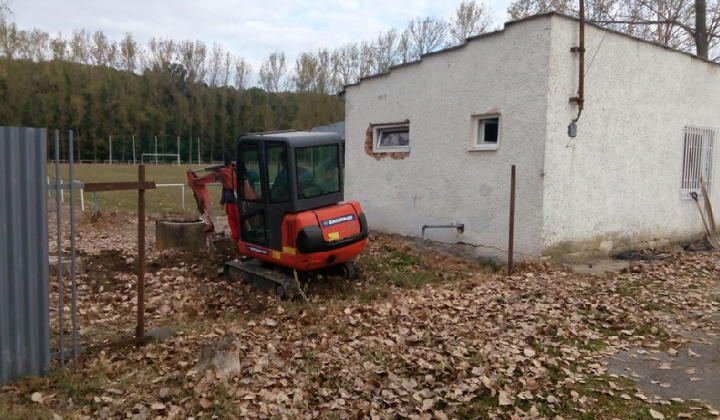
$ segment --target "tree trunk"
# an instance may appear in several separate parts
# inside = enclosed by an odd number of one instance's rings
[[[707,12],[706,5],[706,0],[695,0],[696,27],[695,36],[696,47],[697,55],[708,60],[708,38],[706,22],[706,16]]]

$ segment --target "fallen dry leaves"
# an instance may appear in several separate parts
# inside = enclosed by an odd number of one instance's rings
[[[102,372],[107,379],[81,399],[44,398],[45,393],[56,393],[57,384],[33,393],[30,400],[63,413],[72,413],[85,418],[268,418],[454,418],[481,398],[490,398],[487,417],[514,418],[560,417],[569,405],[576,414],[591,412],[595,400],[574,390],[574,386],[607,374],[604,357],[631,346],[658,348],[663,344],[673,344],[674,327],[710,328],[712,323],[706,314],[720,308],[707,294],[718,287],[717,254],[675,254],[671,259],[607,277],[574,274],[545,262],[520,265],[512,276],[487,273],[463,261],[429,253],[427,265],[434,270],[477,273],[458,281],[431,283],[415,290],[395,289],[388,298],[366,303],[319,298],[304,304],[285,303],[241,283],[228,283],[214,279],[216,266],[206,257],[152,249],[152,242],[148,240],[147,313],[149,328],[166,324],[183,325],[182,334],[142,348],[127,348],[97,353],[81,358],[83,372]],[[86,344],[133,334],[135,305],[134,241],[130,235],[135,222],[128,214],[118,213],[112,229],[84,225],[78,243],[87,264],[78,281],[80,337]],[[220,370],[193,370],[207,345],[211,347],[229,335],[237,339],[238,370],[228,377]],[[597,391],[622,399],[660,403],[636,390],[609,382],[607,389]],[[377,235],[368,252],[378,256],[397,239]],[[667,311],[674,312],[674,324],[666,323]],[[654,409],[649,412],[656,420],[665,416]],[[53,329],[57,332],[57,313],[53,314]],[[409,249],[406,243],[392,249]]]

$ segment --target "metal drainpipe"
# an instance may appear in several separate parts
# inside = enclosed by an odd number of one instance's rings
[[[421,249],[419,262],[422,267],[422,263],[423,265],[424,248],[425,230],[431,228],[452,228],[456,229],[458,233],[462,234],[464,231],[464,224],[451,224],[447,225],[422,225]]]
[[[579,120],[584,108],[584,92],[585,52],[585,0],[579,0],[579,19],[580,23],[579,28],[579,47],[571,47],[571,52],[579,52],[578,79],[578,96],[570,98],[570,103],[577,103],[578,107],[578,114],[572,121],[568,128],[568,135],[571,137],[575,137],[577,133],[577,128],[576,124]]]

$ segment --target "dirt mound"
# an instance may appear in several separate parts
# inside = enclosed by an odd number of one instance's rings
[[[127,273],[125,274],[135,273],[136,269],[134,262],[131,262],[116,250],[102,250],[96,254],[83,255],[82,260],[85,271],[91,274],[93,274]]]

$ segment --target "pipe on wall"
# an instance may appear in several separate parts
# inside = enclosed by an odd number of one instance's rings
[[[571,52],[579,52],[578,77],[578,96],[570,98],[570,103],[577,103],[578,107],[578,114],[572,121],[568,128],[568,135],[571,137],[575,137],[577,129],[576,128],[576,124],[582,114],[584,103],[584,76],[585,42],[585,0],[579,0],[579,47],[571,47]]]
[[[452,228],[456,229],[458,233],[462,234],[464,231],[464,224],[449,224],[445,225],[422,225],[421,247],[420,254],[419,263],[422,267],[424,253],[424,249],[425,233],[426,229],[433,228]]]

